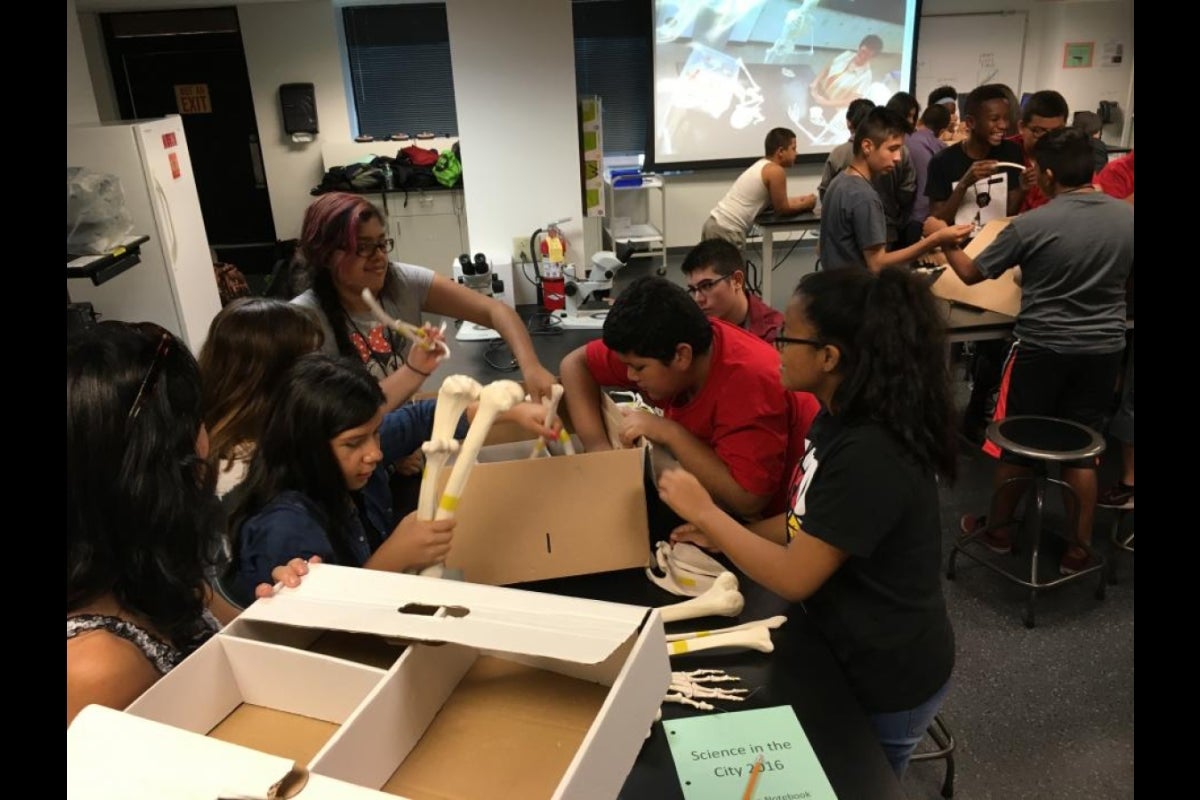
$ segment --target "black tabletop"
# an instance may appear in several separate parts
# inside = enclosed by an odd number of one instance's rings
[[[741,678],[740,687],[753,690],[745,702],[712,700],[718,710],[708,712],[677,704],[663,704],[665,719],[791,705],[838,798],[902,799],[901,787],[884,756],[866,716],[851,693],[830,650],[807,621],[804,612],[739,575],[746,606],[737,619],[715,617],[670,624],[667,632],[710,629],[786,614],[789,621],[771,634],[776,650],[769,655],[756,652],[725,654],[699,653],[671,658],[672,670],[722,669]],[[523,584],[518,588],[650,606],[682,601],[651,584],[640,569]],[[664,729],[655,723],[619,795],[622,800],[684,800]]]

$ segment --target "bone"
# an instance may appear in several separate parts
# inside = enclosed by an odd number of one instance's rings
[[[661,615],[664,622],[674,622],[708,616],[737,616],[744,607],[744,599],[738,588],[737,578],[732,573],[726,572],[718,576],[709,590],[702,595],[683,602],[660,607]]]
[[[510,409],[523,399],[524,393],[519,384],[513,381],[502,380],[491,383],[483,387],[479,394],[479,404],[467,436],[463,442],[435,514],[434,519],[453,519],[461,496],[487,434],[498,415]],[[444,565],[437,564],[424,569],[421,574],[425,576],[440,577],[444,575]]]
[[[766,619],[748,622],[738,625],[717,629],[684,633],[668,634],[665,639],[669,642],[694,639],[747,630],[753,628],[764,627],[770,629],[777,629],[787,621],[787,616],[777,615]]]
[[[410,339],[415,345],[431,350],[436,348],[430,346],[429,338],[423,327],[392,318],[377,301],[369,289],[364,287],[361,296],[374,317],[383,324]],[[448,345],[443,341],[439,341],[436,346],[443,353],[439,360],[443,360],[451,355]],[[446,325],[444,321],[441,326],[441,333],[445,330]]]
[[[453,438],[459,420],[470,404],[479,398],[482,388],[478,382],[468,376],[453,375],[446,378],[441,385],[434,414],[433,429],[429,440],[422,447],[426,457],[426,464],[422,479],[418,505],[418,517],[423,520],[431,520],[435,518],[438,502],[437,490],[441,472],[451,457],[458,449],[458,442]]]
[[[645,568],[646,576],[650,581],[664,590],[680,596],[697,597],[703,594],[711,585],[715,577],[726,571],[724,566],[696,546],[683,542],[673,545],[660,540],[656,545],[654,559],[663,576],[656,574],[651,567]]]
[[[770,628],[763,626],[751,628],[695,639],[678,640],[667,643],[667,651],[669,656],[715,649],[748,649],[766,653],[773,652],[774,646],[770,636]]]
[[[739,702],[743,702],[749,693],[749,689],[720,687],[710,685],[721,683],[740,682],[740,678],[718,670],[707,669],[688,672],[672,672],[670,685],[663,701],[693,706],[701,710],[714,710],[714,706],[699,698],[711,698]],[[660,718],[661,710],[656,718]]]
[[[545,424],[546,428],[552,428],[557,417],[557,408],[561,400],[564,391],[562,386],[554,383],[551,388],[551,394],[549,398],[543,397],[541,402],[546,409]],[[564,428],[560,431],[558,441],[562,444],[564,455],[574,455],[575,451],[568,432]],[[536,458],[549,454],[548,444],[543,437],[539,437],[535,442],[530,458]]]

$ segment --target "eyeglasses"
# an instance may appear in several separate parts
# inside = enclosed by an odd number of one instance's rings
[[[1047,128],[1040,126],[1029,126],[1025,128],[1031,133],[1035,140],[1040,138],[1053,130],[1057,130],[1059,128]]]
[[[161,331],[153,359],[141,384],[132,404],[127,418],[130,423],[136,420],[146,402],[152,394],[167,357],[175,340],[169,332]]]
[[[797,338],[781,336],[777,336],[773,343],[777,351],[781,353],[786,345],[798,344],[809,345],[816,348],[822,348],[826,346],[826,343],[818,340],[803,338]]]
[[[356,252],[359,257],[370,257],[377,249],[385,254],[393,251],[395,242],[393,238],[388,238],[374,242],[367,241],[365,242],[360,241],[357,246]]]
[[[719,284],[733,277],[732,273],[717,279],[711,279],[702,281],[694,285],[689,284],[685,287],[687,292],[694,297],[698,294],[708,294]]]

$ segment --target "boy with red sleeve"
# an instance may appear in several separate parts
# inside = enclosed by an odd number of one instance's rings
[[[626,413],[620,432],[622,443],[631,444],[640,437],[666,448],[724,506],[741,517],[778,513],[786,506],[787,477],[802,454],[808,429],[820,406],[811,394],[785,391],[780,381],[779,360],[773,348],[740,328],[706,316],[681,288],[663,278],[648,277],[632,282],[617,299],[605,321],[602,339],[576,349],[563,360],[560,370],[571,420],[587,451],[609,449],[600,410],[600,388],[605,386],[637,390],[663,412],[662,417],[641,410]]]

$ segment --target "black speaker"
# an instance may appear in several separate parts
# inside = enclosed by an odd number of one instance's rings
[[[313,83],[292,83],[280,85],[279,90],[285,132],[289,134],[302,133],[318,133],[318,126]]]

